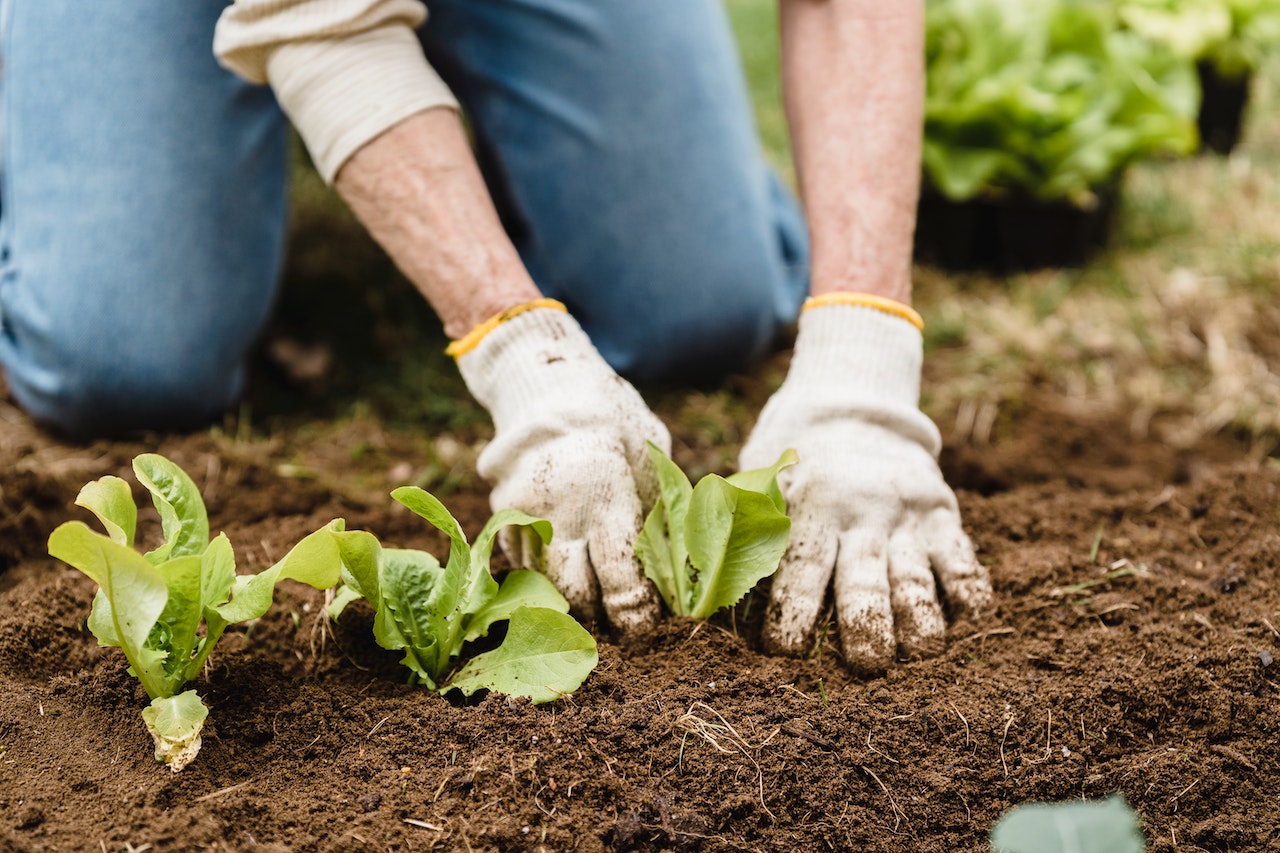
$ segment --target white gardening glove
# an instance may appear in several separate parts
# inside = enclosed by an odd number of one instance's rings
[[[495,437],[478,458],[478,472],[493,485],[491,504],[495,510],[512,507],[549,520],[554,528],[551,543],[546,549],[535,548],[529,536],[502,536],[503,548],[515,564],[544,570],[580,616],[595,618],[600,601],[611,623],[625,634],[655,624],[659,610],[654,590],[644,577],[633,548],[643,520],[643,506],[655,500],[657,487],[646,448],[647,440],[670,452],[670,436],[665,426],[652,414],[637,391],[605,362],[576,321],[553,300],[539,300],[534,308],[510,311],[456,362],[469,389],[494,419]]]
[[[785,382],[767,403],[739,459],[743,470],[769,465],[788,447],[796,449],[800,461],[779,476],[792,521],[790,544],[774,580],[764,639],[770,650],[793,653],[806,650],[834,573],[835,604],[847,665],[862,674],[883,671],[897,656],[908,658],[938,653],[943,643],[945,621],[939,599],[938,585],[952,606],[975,612],[991,599],[990,581],[963,530],[957,504],[936,463],[941,441],[935,425],[918,408],[923,343],[916,313],[901,304],[855,293],[810,300],[800,319],[793,359]]]

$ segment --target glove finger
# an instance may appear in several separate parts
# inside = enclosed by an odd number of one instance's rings
[[[942,588],[953,607],[958,607],[974,617],[993,600],[993,591],[988,571],[977,560],[972,544],[961,525],[958,513],[950,509],[940,508],[932,512],[926,524],[929,539],[928,552]]]
[[[642,441],[637,448],[628,448],[628,462],[641,505],[646,511],[656,503],[660,493],[660,489],[655,470],[646,445]],[[645,436],[669,457],[672,450],[672,440],[666,427],[656,416],[652,416],[652,423]]]
[[[944,649],[946,624],[939,600],[927,550],[914,525],[899,528],[890,538],[888,557],[888,573],[891,604],[897,642],[899,659],[916,659],[936,656]]]
[[[763,639],[766,649],[772,653],[799,654],[805,651],[824,603],[837,555],[837,542],[820,516],[800,510],[793,517],[789,544],[773,580]]]
[[[624,635],[654,628],[660,615],[655,590],[645,578],[635,552],[635,543],[641,524],[639,499],[634,494],[615,495],[611,505],[602,508],[593,518],[589,538],[588,553],[599,584],[602,602],[610,623]]]
[[[895,644],[886,536],[877,529],[864,527],[845,532],[840,538],[835,573],[835,599],[846,664],[856,675],[882,674],[894,658]]]
[[[570,604],[571,612],[582,621],[595,621],[599,619],[598,603],[598,590],[589,559],[587,542],[583,539],[572,539],[560,540],[554,537],[545,549],[545,573]]]

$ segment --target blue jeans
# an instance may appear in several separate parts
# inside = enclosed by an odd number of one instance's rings
[[[180,428],[204,423],[231,406],[242,389],[246,356],[272,309],[282,263],[287,205],[287,126],[268,89],[247,85],[218,67],[210,51],[213,26],[226,0],[3,0],[3,178],[0,184],[0,357],[13,397],[35,418],[72,435],[91,436],[139,428]],[[677,379],[728,371],[761,353],[779,326],[793,318],[807,290],[807,240],[801,215],[761,157],[731,36],[718,0],[435,0],[421,36],[425,51],[462,100],[474,129],[480,161],[511,236],[543,292],[567,302],[609,362],[638,379]]]

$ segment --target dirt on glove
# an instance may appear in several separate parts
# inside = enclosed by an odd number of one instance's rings
[[[741,850],[982,851],[990,826],[1020,801],[1098,798],[1120,791],[1140,814],[1153,851],[1254,851],[1280,846],[1280,699],[1280,470],[1223,438],[1184,450],[1131,439],[1122,415],[1088,417],[1032,403],[991,445],[947,450],[942,461],[982,560],[990,566],[998,603],[982,620],[954,623],[941,658],[901,663],[882,678],[855,680],[842,667],[833,626],[802,660],[766,656],[758,642],[764,592],[704,625],[670,619],[642,646],[623,650],[598,628],[602,664],[574,696],[540,708],[494,695],[464,703],[406,685],[398,656],[375,646],[368,607],[358,603],[334,626],[322,617],[323,593],[286,583],[266,618],[228,634],[196,686],[211,708],[201,755],[179,775],[156,763],[139,713],[146,700],[117,649],[101,649],[85,627],[94,585],[45,554],[47,534],[62,520],[89,517],[71,505],[82,483],[108,473],[128,477],[131,457],[155,449],[184,466],[204,489],[214,529],[228,532],[243,572],[267,566],[301,536],[338,515],[392,543],[445,553],[446,541],[385,497],[415,450],[410,439],[358,421],[312,445],[304,434],[243,442],[219,433],[75,446],[51,440],[6,408],[0,435],[0,849],[18,851],[140,850],[297,851],[362,850],[580,851]],[[442,496],[473,536],[489,513],[484,489],[472,486]]]

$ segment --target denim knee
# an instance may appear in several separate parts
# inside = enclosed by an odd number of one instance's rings
[[[47,335],[28,351],[15,354],[10,317],[6,316],[4,347],[10,350],[6,359],[6,378],[15,401],[39,422],[57,432],[76,439],[113,436],[146,429],[185,429],[202,427],[231,407],[242,389],[244,368],[240,360],[195,337],[177,353],[146,345],[146,330],[117,328],[116,335],[81,335],[67,325]]]
[[[269,90],[250,86],[218,66],[207,43],[226,0],[184,0],[178,3],[101,0],[88,12],[77,0],[0,0],[9,17],[0,29],[2,57],[3,193],[0,227],[0,357],[13,397],[37,419],[79,438],[141,429],[193,427],[225,410],[241,389],[244,358],[270,310],[281,261],[286,219],[287,125]]]
[[[728,244],[710,239],[695,256],[685,258],[674,273],[669,263],[661,263],[655,273],[663,276],[662,286],[637,287],[635,300],[615,294],[608,315],[589,316],[583,324],[608,362],[624,375],[635,380],[684,383],[712,381],[745,367],[765,354],[784,326],[795,319],[808,288],[807,255],[803,246],[789,247],[782,254],[790,260],[780,264],[777,248]],[[643,258],[637,258],[636,273],[644,275]]]
[[[593,291],[574,309],[603,355],[621,374],[642,381],[702,382],[721,378],[763,356],[783,327],[794,321],[809,290],[809,249],[807,229],[801,212],[777,176],[768,174],[760,202],[731,210],[706,204],[702,216],[690,204],[684,213],[691,215],[684,229],[668,231],[664,240],[638,241],[622,267],[609,263],[600,278],[614,286]]]

